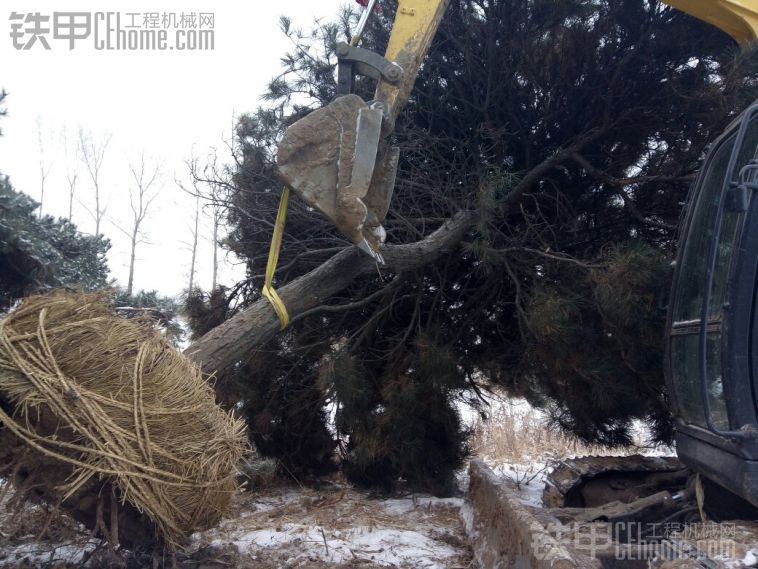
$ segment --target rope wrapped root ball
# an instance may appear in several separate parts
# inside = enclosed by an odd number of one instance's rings
[[[225,512],[236,489],[236,467],[247,446],[243,422],[218,406],[211,385],[196,365],[167,342],[149,322],[118,317],[103,295],[59,291],[26,299],[0,323],[0,464],[19,494],[58,505],[113,542],[138,546],[153,541],[171,547],[179,547],[191,532],[214,526]]]

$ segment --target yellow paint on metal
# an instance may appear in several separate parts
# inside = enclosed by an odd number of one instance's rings
[[[420,66],[427,52],[447,6],[448,0],[399,0],[398,7],[385,56],[387,60],[395,62],[403,68],[403,78],[396,84],[380,81],[375,98],[388,104],[391,118],[394,119],[405,104],[415,81]]]
[[[432,26],[441,11],[443,12],[446,4],[445,0],[399,0],[398,7],[394,23],[385,56],[390,61],[394,61],[403,49],[411,53],[420,51],[427,52],[423,47],[430,42],[438,26]]]
[[[670,5],[717,27],[730,35],[741,44],[747,43],[758,39],[758,0],[664,0]]]

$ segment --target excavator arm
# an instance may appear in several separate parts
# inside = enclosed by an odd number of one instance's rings
[[[387,60],[397,63],[403,70],[403,78],[397,82],[379,81],[374,98],[387,106],[387,123],[391,126],[408,99],[421,64],[427,52],[448,4],[448,0],[400,0],[385,56]]]
[[[291,125],[284,134],[278,149],[278,169],[285,182],[309,204],[327,216],[345,236],[381,264],[380,249],[385,239],[383,223],[390,204],[400,152],[386,141],[401,110],[407,102],[418,72],[446,9],[449,0],[400,0],[387,49],[384,57],[357,46],[363,26],[376,0],[369,0],[353,42],[340,44],[337,49],[339,59],[338,96],[334,101]],[[742,44],[758,38],[758,0],[667,0],[668,4],[722,29]],[[355,74],[367,75],[378,81],[374,100],[368,103],[351,93]]]

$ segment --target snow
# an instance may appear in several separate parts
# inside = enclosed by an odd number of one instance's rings
[[[498,476],[506,478],[510,480],[515,484],[516,490],[522,503],[539,508],[543,505],[542,496],[545,487],[546,477],[550,470],[549,465],[543,462],[536,462],[529,464],[503,464],[495,465],[492,469]]]
[[[431,508],[437,506],[452,506],[458,508],[462,506],[463,500],[460,498],[440,498],[429,496],[422,496],[411,499],[406,498],[402,499],[388,499],[381,502],[382,507],[388,512],[401,515],[409,512],[417,508]]]
[[[752,549],[747,551],[745,555],[738,563],[746,567],[753,567],[758,565],[758,549]]]
[[[240,516],[244,517],[265,512],[269,512],[275,509],[290,505],[296,503],[301,497],[301,493],[297,488],[291,487],[284,487],[273,491],[262,492],[255,500],[254,505],[254,510],[241,512]]]
[[[83,543],[70,544],[38,543],[35,535],[24,536],[28,539],[17,545],[3,548],[0,558],[0,565],[6,566],[10,563],[32,567],[41,566],[49,566],[61,563],[66,563],[77,565],[81,563],[85,555],[97,547],[98,541],[93,539]]]
[[[233,537],[231,541],[241,552],[255,553],[259,548],[282,548],[295,545],[298,551],[293,560],[318,558],[323,561],[338,564],[361,558],[370,560],[377,564],[390,566],[394,565],[411,564],[416,567],[435,568],[445,569],[445,560],[457,555],[458,551],[447,545],[439,543],[418,531],[386,528],[355,527],[344,530],[334,530],[328,527],[293,524],[286,524],[279,529],[254,531]]]
[[[464,504],[462,498],[441,498],[420,494],[400,498],[372,499],[360,492],[347,488],[325,493],[295,489],[245,496],[241,505],[243,512],[226,520],[217,528],[193,535],[193,549],[208,546],[237,548],[243,558],[271,560],[274,556],[288,566],[309,566],[316,561],[327,564],[366,563],[370,566],[413,567],[435,569],[468,564],[470,558],[460,517],[460,511]]]
[[[440,569],[470,566],[471,559],[460,517],[463,498],[438,498],[424,494],[377,499],[348,487],[334,485],[323,491],[292,487],[279,487],[235,494],[230,514],[214,528],[192,534],[187,553],[191,567],[194,562],[192,556],[213,549],[212,558],[230,552],[233,565],[269,568],[350,566]],[[5,513],[0,503],[0,567],[42,568],[67,564],[84,567],[90,566],[89,555],[101,542],[90,538],[88,532],[80,525],[67,522],[65,533],[55,532],[58,538],[40,538],[35,533],[47,511],[37,505],[25,505],[19,519]],[[11,528],[25,528],[12,534]]]
[[[468,536],[472,536],[475,530],[474,527],[474,515],[473,506],[469,503],[465,503],[460,510],[460,518],[463,523],[464,530]]]

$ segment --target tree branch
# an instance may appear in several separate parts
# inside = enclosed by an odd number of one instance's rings
[[[650,219],[643,215],[639,210],[633,200],[624,190],[625,186],[654,181],[678,182],[690,180],[688,178],[674,177],[652,176],[619,179],[611,176],[595,167],[579,153],[576,152],[572,154],[572,159],[582,168],[592,176],[603,181],[613,188],[615,193],[621,198],[626,208],[636,220],[643,224],[661,229],[670,230],[675,230],[677,226]]]
[[[267,300],[263,298],[209,332],[185,350],[185,354],[199,364],[208,373],[225,371],[251,351],[265,344],[280,331],[280,324],[275,312]],[[315,269],[277,290],[292,319],[305,312],[321,305],[328,299],[352,283],[356,278],[377,271],[376,264],[354,247],[350,247],[343,250]],[[410,244],[387,246],[382,250],[388,269],[394,272],[412,271],[435,261],[443,255],[457,249],[464,235],[477,218],[474,211],[461,211],[424,239]]]

